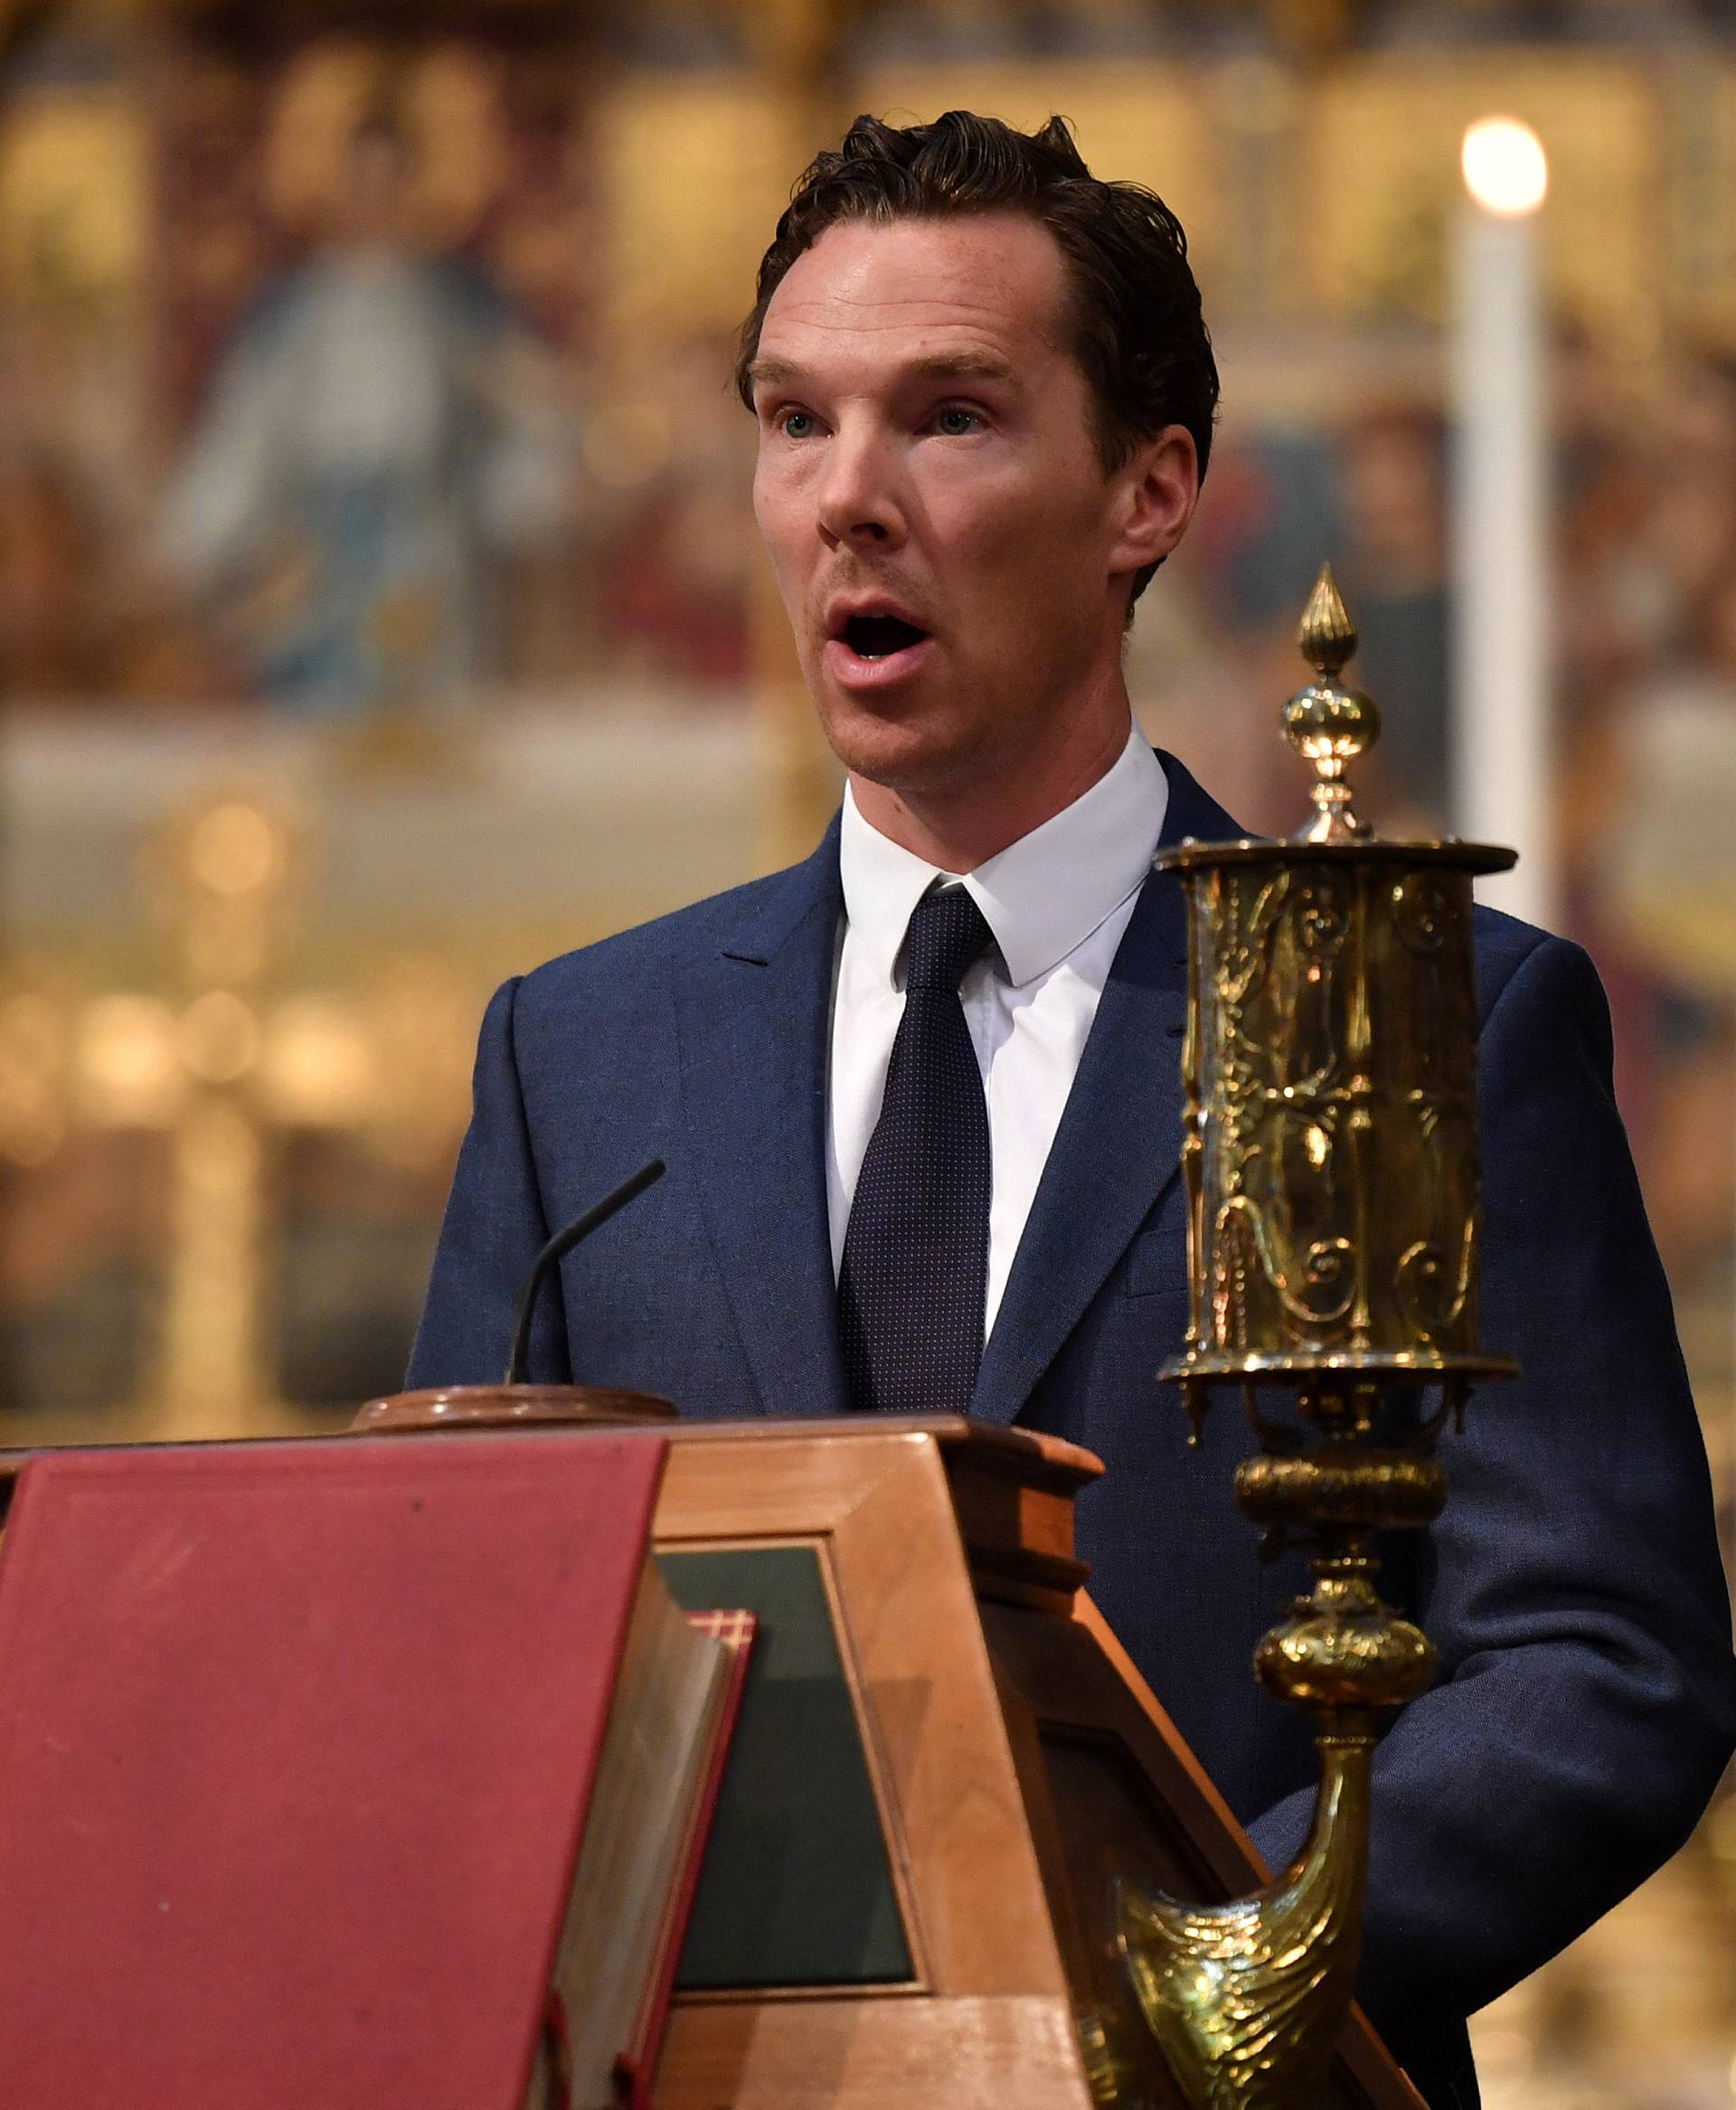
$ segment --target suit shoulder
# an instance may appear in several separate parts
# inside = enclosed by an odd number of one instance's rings
[[[1473,941],[1480,1015],[1486,1022],[1502,998],[1522,980],[1528,987],[1552,984],[1600,986],[1592,963],[1582,947],[1505,912],[1478,904],[1473,911]]]
[[[1588,1062],[1604,1091],[1613,1089],[1614,1033],[1609,1004],[1599,975],[1589,953],[1577,942],[1545,932],[1510,916],[1478,907],[1474,926],[1480,1039],[1486,1057],[1508,1060],[1517,1047],[1547,1051],[1558,1070],[1563,1063]]]

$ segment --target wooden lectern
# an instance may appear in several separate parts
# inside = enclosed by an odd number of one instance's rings
[[[687,1945],[656,2091],[659,2110],[1083,2110],[1092,2105],[1182,2105],[1110,1949],[1110,1886],[1122,1876],[1206,1900],[1242,1893],[1265,1878],[1251,1845],[1086,1597],[1073,1540],[1073,1499],[1103,1468],[1083,1449],[1033,1433],[939,1417],[788,1422],[660,1422],[672,1446],[653,1532],[675,1594],[759,1609],[762,1636]],[[1345,2034],[1330,2100],[1360,2110],[1420,2110],[1420,2100],[1358,2014]],[[438,1395],[408,1395],[363,1411],[360,1431],[456,1425]],[[586,1442],[584,1427],[545,1423],[526,1442]]]

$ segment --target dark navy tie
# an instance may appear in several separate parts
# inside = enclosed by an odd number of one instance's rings
[[[912,914],[905,944],[906,1002],[891,1055],[881,1112],[865,1156],[849,1216],[838,1286],[841,1339],[852,1404],[859,1409],[964,1413],[968,1407],[984,1345],[991,1184],[990,1139],[983,1082],[958,994],[959,981],[992,942],[992,931],[967,891],[956,887],[926,894]]]

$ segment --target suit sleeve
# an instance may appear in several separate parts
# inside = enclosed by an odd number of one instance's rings
[[[538,1184],[514,1045],[519,983],[514,979],[495,993],[483,1022],[474,1074],[472,1117],[459,1154],[406,1381],[410,1388],[499,1381],[507,1361],[517,1302],[533,1261],[551,1233]],[[550,1284],[540,1300],[531,1342],[529,1373],[535,1382],[568,1382],[569,1356],[558,1284]]]
[[[1377,1753],[1361,1996],[1379,2029],[1410,2045],[1477,2010],[1571,1940],[1677,1849],[1702,1813],[1736,1741],[1736,1669],[1703,1446],[1675,1332],[1671,1304],[1613,1096],[1609,1015],[1594,968],[1578,947],[1550,937],[1520,960],[1483,1025],[1478,1100],[1485,1185],[1484,1340],[1521,1361],[1524,1375],[1474,1397],[1465,1438],[1443,1440],[1450,1496],[1421,1558],[1418,1612],[1441,1653],[1438,1684],[1401,1716]],[[1272,1866],[1286,1865],[1305,1836],[1313,1793],[1288,1797],[1251,1828]]]

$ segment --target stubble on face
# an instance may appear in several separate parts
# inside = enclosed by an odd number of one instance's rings
[[[825,732],[854,779],[899,801],[943,805],[1071,770],[1081,791],[1119,753],[1130,716],[1118,664],[1126,586],[1111,577],[1118,494],[1098,455],[1089,385],[1066,341],[1067,287],[1061,252],[1047,231],[1022,215],[835,225],[792,266],[768,307],[754,370],[760,441],[754,502]],[[862,631],[859,610],[889,612],[916,633],[913,644]],[[851,639],[888,650],[861,655]]]

